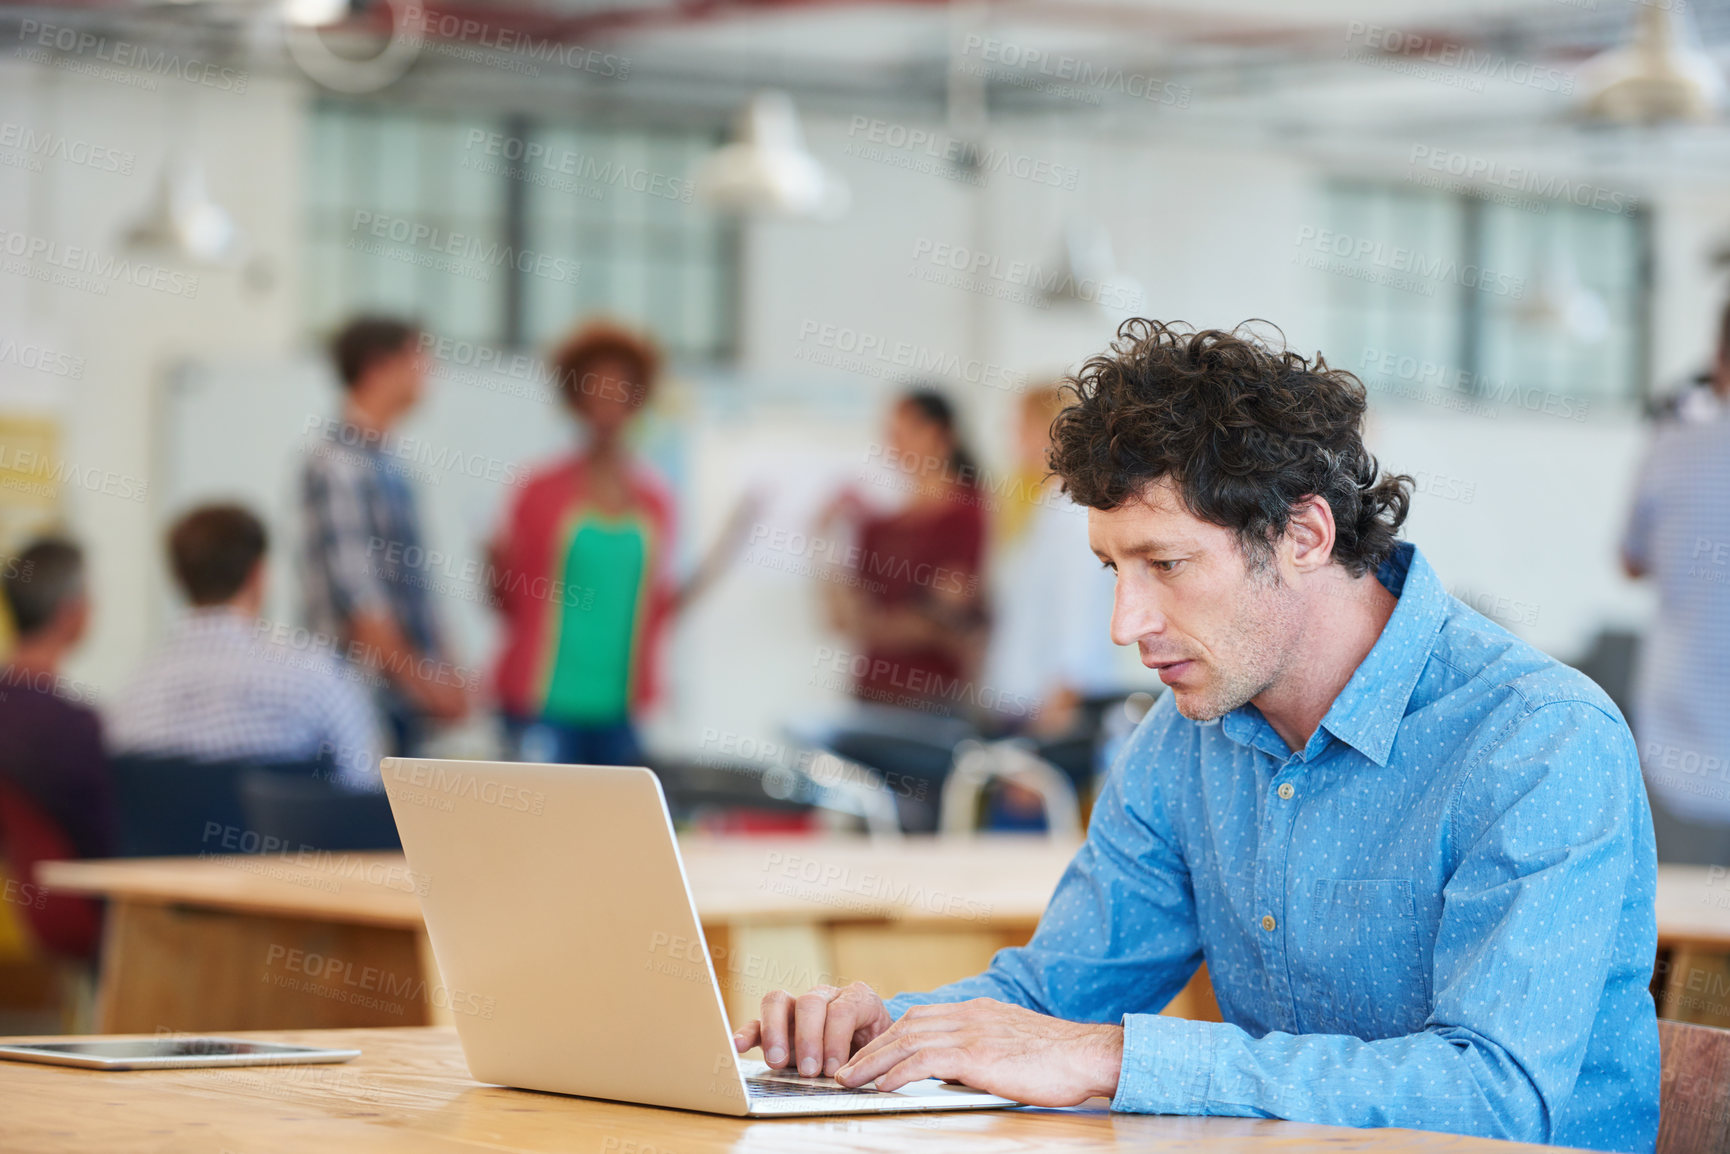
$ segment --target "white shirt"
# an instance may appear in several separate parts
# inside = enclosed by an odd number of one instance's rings
[[[358,789],[381,789],[375,723],[368,701],[346,668],[325,652],[298,650],[260,638],[253,621],[227,608],[192,610],[177,623],[165,644],[150,656],[112,710],[106,728],[113,751],[214,760],[296,761],[331,755],[341,784]]]
[[[1659,593],[1659,617],[1645,640],[1639,661],[1631,721],[1649,788],[1661,797],[1680,818],[1707,824],[1730,824],[1730,418],[1730,414],[1696,423],[1672,423],[1660,428],[1643,469],[1623,545],[1624,554],[1650,575]]]

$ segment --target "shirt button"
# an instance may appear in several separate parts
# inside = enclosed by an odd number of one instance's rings
[[[1283,800],[1288,800],[1292,798],[1295,792],[1293,785],[1289,783],[1282,783],[1278,788],[1278,796]]]
[[[1261,921],[1261,927],[1264,931],[1271,932],[1275,929],[1276,923],[1274,918],[1270,915],[1264,915]]]

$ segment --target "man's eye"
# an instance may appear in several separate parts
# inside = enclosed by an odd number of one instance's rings
[[[1110,571],[1115,573],[1116,569],[1115,564],[1110,561],[1102,560],[1101,565],[1104,570]]]
[[[1176,571],[1179,566],[1183,563],[1182,559],[1174,560],[1161,560],[1151,561],[1149,564],[1161,573],[1170,574]]]

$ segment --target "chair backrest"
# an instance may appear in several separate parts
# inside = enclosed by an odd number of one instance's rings
[[[1730,1030],[1660,1019],[1658,1025],[1662,1058],[1660,1124],[1655,1154],[1723,1154],[1730,1149]]]
[[[939,816],[938,797],[955,755],[955,745],[863,728],[841,728],[829,735],[824,743],[828,751],[845,760],[865,766],[883,777],[896,804],[901,827],[908,832],[931,832],[937,829]]]
[[[259,764],[251,761],[203,761],[182,757],[130,754],[112,758],[119,827],[118,857],[193,856],[203,853],[256,852],[257,838],[245,835],[259,832],[249,825],[240,800],[239,777]],[[310,777],[320,769],[322,761],[285,764],[273,770],[288,776]]]
[[[384,792],[355,792],[339,788],[324,779],[251,768],[241,773],[238,790],[248,829],[256,831],[265,844],[292,851],[307,848],[329,850],[398,850],[402,845]]]
[[[1039,795],[1042,801],[1046,829],[1053,837],[1078,838],[1083,834],[1076,791],[1068,776],[1035,753],[1028,741],[1013,738],[992,742],[964,742],[957,748],[954,766],[944,783],[941,796],[940,831],[944,836],[971,836],[977,823],[978,798],[987,785],[998,780],[1010,781]]]
[[[194,856],[204,852],[224,852],[222,840],[234,841],[245,828],[238,792],[238,776],[246,763],[235,761],[204,762],[182,757],[138,755],[121,755],[112,760],[119,829],[117,857]]]
[[[37,862],[78,858],[71,840],[52,818],[20,790],[8,783],[0,783],[0,849],[6,861],[6,886],[17,891],[6,895],[9,904],[23,911],[24,919],[36,941],[48,951],[65,957],[84,959],[94,955],[101,935],[101,907],[91,898],[45,891],[34,881]]]

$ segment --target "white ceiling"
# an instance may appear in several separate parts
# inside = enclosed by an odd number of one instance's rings
[[[1730,132],[1720,126],[1635,135],[1583,129],[1573,118],[1574,103],[1567,95],[1486,77],[1476,92],[1438,65],[1417,76],[1379,65],[1410,63],[1372,53],[1371,62],[1344,58],[1355,23],[1379,25],[1566,72],[1591,54],[1625,40],[1638,5],[1634,0],[1448,0],[1361,0],[961,0],[957,3],[748,0],[485,0],[447,8],[496,29],[515,27],[543,37],[560,28],[568,39],[631,57],[631,76],[624,86],[556,68],[532,82],[513,72],[463,63],[450,54],[426,53],[392,97],[515,101],[530,109],[553,105],[610,107],[622,114],[659,107],[713,119],[736,107],[758,86],[786,87],[810,114],[842,115],[875,107],[942,119],[952,62],[969,33],[1104,70],[1116,68],[1182,85],[1189,95],[1185,109],[1103,93],[1097,104],[1037,90],[1038,69],[994,66],[989,115],[999,125],[1026,118],[1072,122],[1076,131],[1239,139],[1333,154],[1370,156],[1420,139],[1524,150],[1541,147],[1601,166],[1710,165],[1730,159]],[[128,34],[205,35],[227,23],[268,21],[275,0],[204,0],[197,2],[81,0],[52,6],[58,20],[125,21]],[[1686,11],[1710,44],[1730,46],[1730,0],[1688,0]]]

